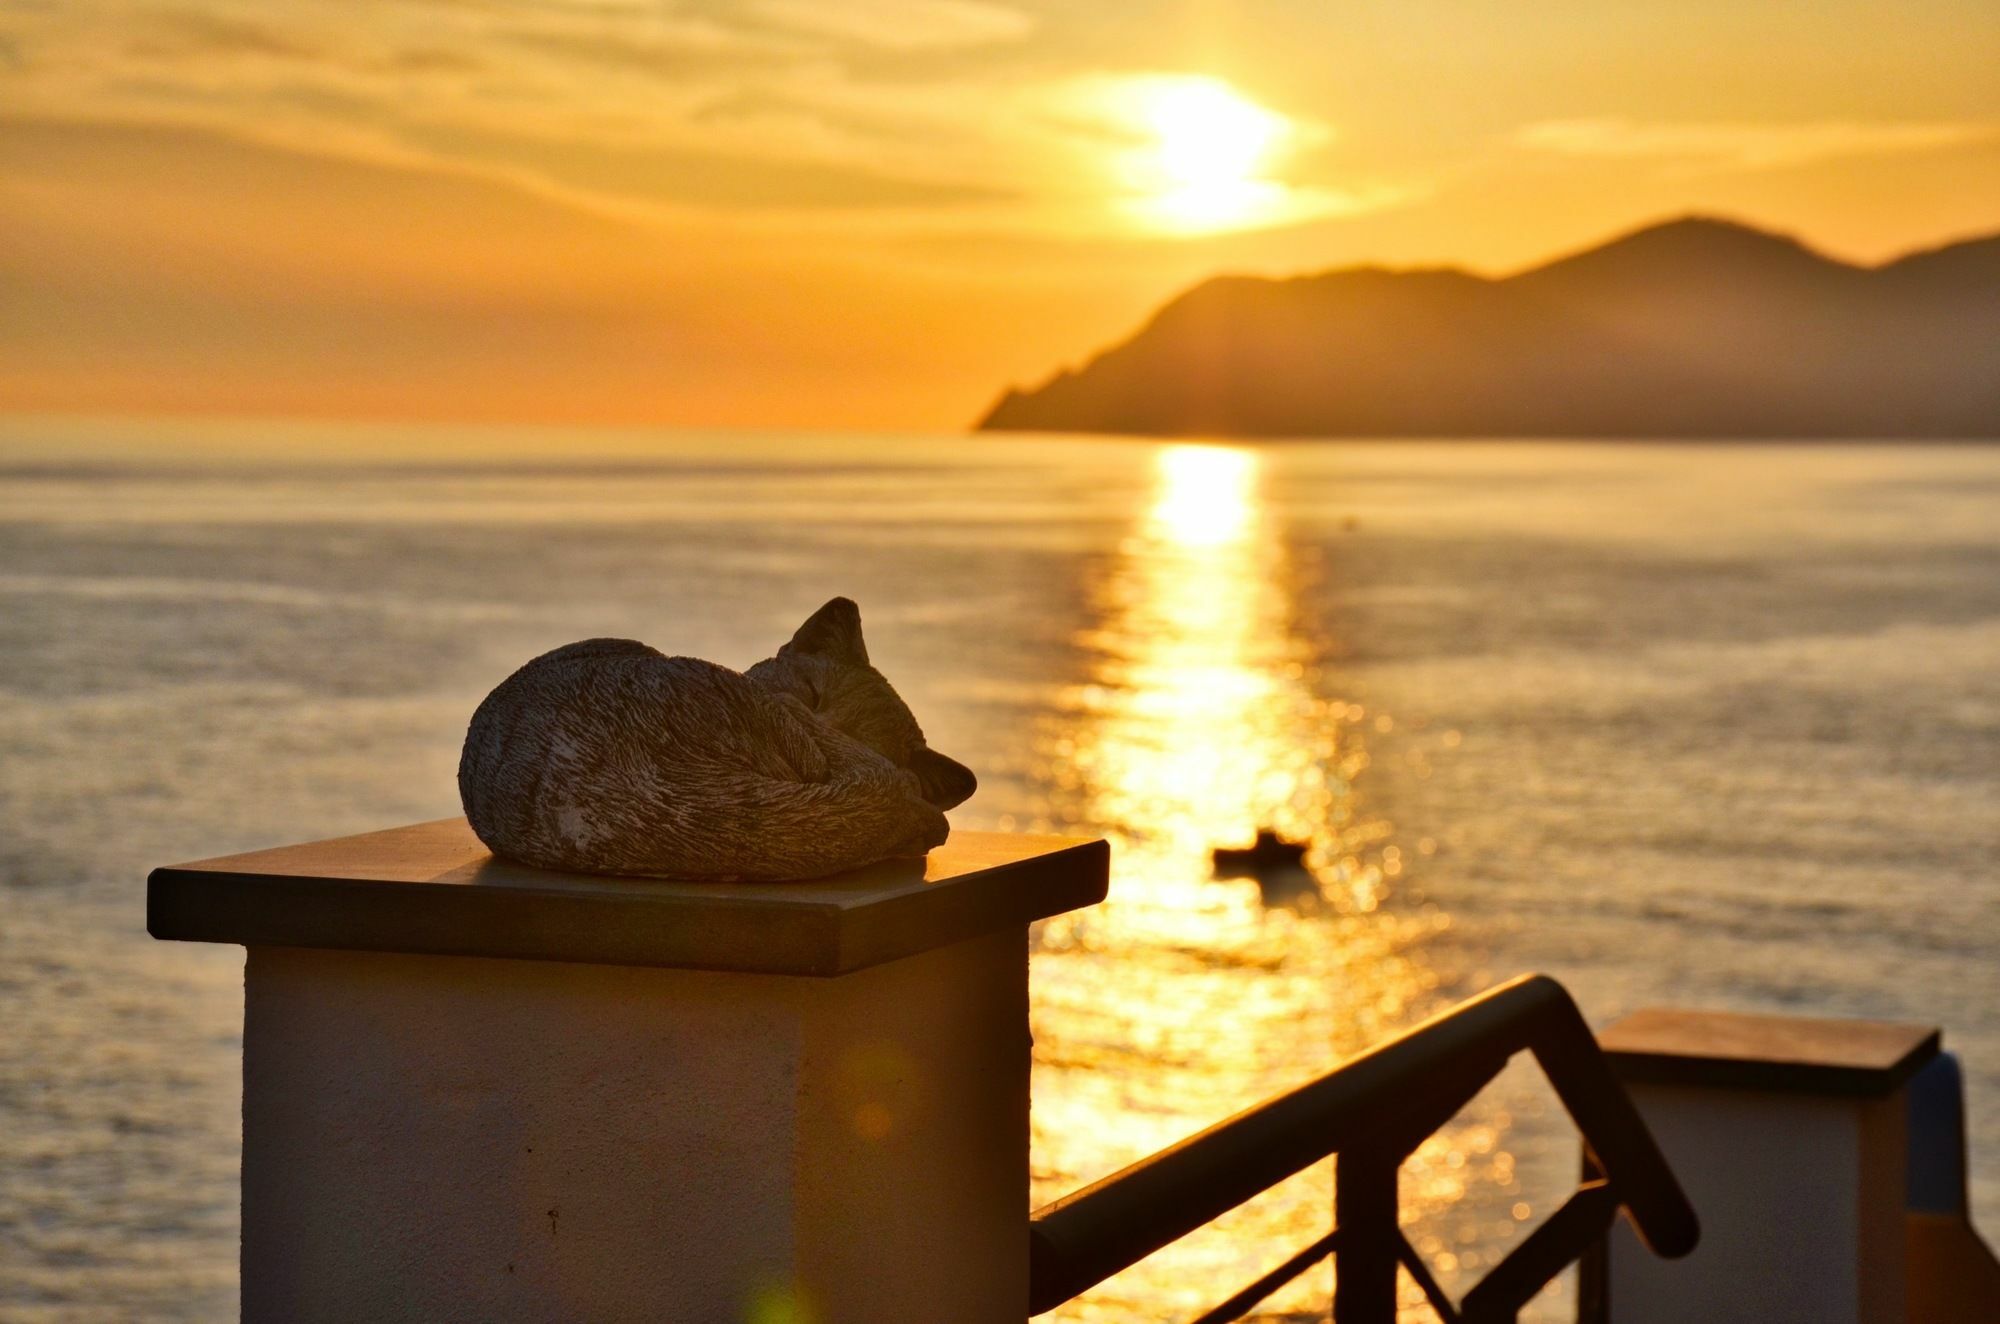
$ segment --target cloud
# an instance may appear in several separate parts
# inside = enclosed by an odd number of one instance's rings
[[[399,139],[446,160],[488,167],[501,175],[527,175],[587,197],[655,202],[711,210],[764,211],[770,210],[855,211],[890,208],[960,207],[1004,201],[1011,195],[1004,189],[943,179],[932,179],[847,163],[573,139],[543,138],[457,126],[406,124],[399,129]]]
[[[782,29],[897,51],[933,50],[993,44],[1020,40],[1035,29],[1034,17],[1021,11],[981,0],[838,0],[757,0],[751,11]]]
[[[1647,123],[1611,118],[1546,121],[1524,126],[1511,136],[1511,145],[1532,151],[1577,158],[1647,160],[1699,166],[1755,170],[1788,167],[1837,158],[1915,153],[2000,141],[2000,124],[1974,122],[1874,123],[1839,121],[1790,124],[1729,123]]]
[[[719,74],[786,63],[796,59],[795,54],[759,46],[746,39],[709,40],[699,31],[662,33],[650,30],[638,34],[553,27],[510,31],[504,34],[508,41],[583,65],[664,78],[714,77]]]
[[[258,56],[287,59],[312,59],[319,53],[316,48],[272,27],[228,14],[188,8],[159,10],[150,15],[154,26],[168,38],[168,44],[142,43],[141,50],[150,55],[185,53],[230,56]]]
[[[650,219],[671,211],[840,214],[868,224],[887,214],[934,216],[1015,200],[1020,184],[979,168],[964,149],[978,107],[920,84],[878,88],[853,76],[829,52],[865,40],[936,46],[995,38],[1025,30],[1026,17],[982,0],[865,0],[836,20],[796,13],[791,27],[750,4],[665,8],[648,0],[477,0],[464,4],[384,4],[363,23],[306,0],[264,14],[248,0],[189,0],[177,8],[147,8],[121,29],[115,0],[74,0],[62,10],[37,11],[19,38],[29,73],[13,80],[9,112],[49,118],[198,127],[245,139],[375,163],[454,167],[609,211]]]

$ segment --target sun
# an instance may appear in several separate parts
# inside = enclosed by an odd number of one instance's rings
[[[1292,223],[1355,208],[1375,195],[1288,180],[1301,151],[1332,140],[1333,127],[1314,118],[1292,116],[1261,103],[1224,78],[1206,73],[1156,71],[1089,75],[1057,83],[1043,93],[1048,123],[1058,127],[1069,160],[1083,168],[1075,178],[1110,185],[1121,228],[1191,237]],[[1092,202],[1101,206],[1102,193],[1090,188]]]
[[[1140,209],[1162,228],[1202,232],[1255,223],[1283,209],[1289,190],[1266,173],[1296,133],[1290,119],[1245,97],[1224,80],[1202,75],[1163,75],[1130,81],[1124,119],[1139,140],[1130,172],[1141,187]]]
[[[1176,186],[1188,188],[1240,184],[1253,178],[1287,128],[1284,118],[1253,103],[1217,79],[1191,78],[1157,84],[1146,91],[1141,109],[1142,121],[1156,139],[1154,149],[1160,169]]]

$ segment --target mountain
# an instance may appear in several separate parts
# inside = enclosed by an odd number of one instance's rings
[[[2000,437],[2000,235],[1950,245],[1868,268],[1833,260],[1790,238],[1719,219],[1686,218],[1644,228],[1591,249],[1500,279],[1449,269],[1353,268],[1288,279],[1212,278],[1175,297],[1130,339],[1031,390],[1008,390],[979,424],[980,429],[1237,436]]]

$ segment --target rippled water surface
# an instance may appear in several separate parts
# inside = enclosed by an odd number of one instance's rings
[[[1505,976],[1540,968],[1565,980],[1596,1023],[1648,1002],[1938,1021],[1970,1070],[1976,1203],[1986,1227],[2000,1227],[2000,880],[2000,448],[1310,442],[1254,447],[1021,439],[696,436],[8,423],[0,432],[0,1318],[203,1321],[234,1313],[241,953],[145,939],[142,878],[152,864],[450,814],[462,726],[483,691],[530,654],[581,636],[620,634],[740,666],[763,656],[829,594],[862,602],[872,652],[943,747],[983,775],[961,827],[1100,831],[1116,842],[1112,899],[1042,926],[1033,963],[1035,1197],[1046,1200],[1171,1142]],[[1405,1166],[1411,1237],[1450,1286],[1463,1287],[1566,1193],[1577,1169],[1573,1133],[1530,1068],[1508,1072]],[[1147,1321],[1194,1315],[1325,1228],[1332,1183],[1323,1165],[1070,1305],[1065,1319]],[[1285,889],[1211,877],[1210,848],[1246,844],[1262,825],[1311,842],[1311,877]],[[1323,1269],[1271,1302],[1274,1317],[1319,1318],[1331,1282]],[[1561,1283],[1539,1307],[1552,1320],[1574,1308]]]

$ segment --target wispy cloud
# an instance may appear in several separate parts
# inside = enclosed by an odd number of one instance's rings
[[[668,211],[945,212],[1010,200],[1020,188],[968,162],[965,146],[979,103],[943,95],[924,80],[872,81],[843,66],[839,52],[930,52],[1013,39],[1033,29],[1029,15],[985,0],[856,0],[834,8],[779,0],[667,7],[649,0],[481,0],[474,4],[384,3],[358,23],[340,6],[306,1],[269,11],[249,0],[186,0],[178,6],[127,11],[121,0],[77,0],[28,14],[0,40],[19,44],[25,73],[11,80],[9,112],[48,119],[193,126],[308,153],[321,151],[377,164],[467,170],[639,217]]]
[[[318,54],[314,47],[285,34],[281,30],[248,18],[190,8],[156,10],[149,16],[152,28],[159,34],[141,48],[151,54],[199,54],[242,55],[308,59]]]
[[[1611,118],[1542,121],[1517,130],[1510,143],[1526,150],[1580,158],[1652,160],[1689,166],[1752,169],[1788,167],[1839,158],[1916,153],[2000,141],[2000,124],[1980,122],[1884,123],[1832,121],[1787,124],[1731,123],[1650,123]]]
[[[751,11],[784,29],[894,50],[948,49],[1014,41],[1029,35],[1036,25],[1032,14],[982,0],[809,0],[756,0]]]

